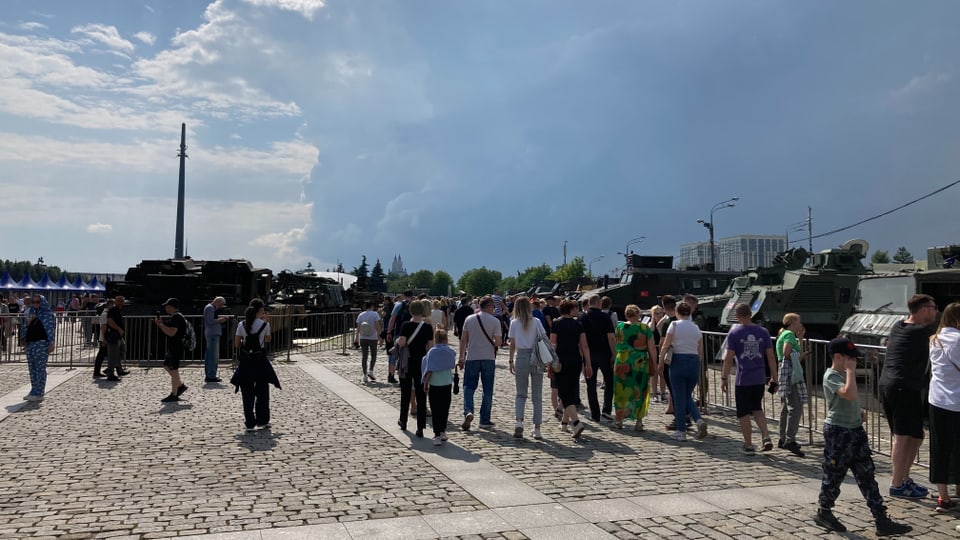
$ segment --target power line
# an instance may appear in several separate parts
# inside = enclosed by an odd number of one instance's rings
[[[956,180],[932,192],[922,196],[914,200],[910,201],[890,210],[863,220],[853,224],[823,233],[811,236],[804,240],[810,240],[824,237],[848,230],[871,221],[881,218],[921,201],[946,190],[955,185],[960,184],[960,180]]]

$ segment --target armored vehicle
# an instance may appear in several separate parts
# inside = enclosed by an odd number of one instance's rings
[[[128,269],[122,281],[109,281],[106,285],[106,297],[121,295],[127,300],[123,313],[127,318],[127,341],[128,356],[133,359],[161,359],[165,351],[165,341],[152,323],[152,317],[161,313],[160,305],[168,298],[175,297],[181,302],[180,310],[194,326],[194,331],[200,338],[192,357],[201,358],[205,347],[202,324],[194,315],[201,315],[204,307],[215,297],[223,296],[227,303],[220,313],[240,317],[252,298],[269,299],[272,270],[255,267],[250,261],[240,259],[209,261],[183,259],[145,260]],[[284,334],[290,321],[278,317],[271,329],[276,343],[285,343]],[[221,342],[221,357],[225,357],[230,349],[227,341],[236,323],[232,322],[224,330]]]
[[[613,302],[613,309],[622,314],[624,308],[630,304],[636,304],[642,309],[647,309],[658,303],[660,297],[667,294],[674,295],[692,294],[698,296],[714,295],[723,292],[733,278],[737,276],[738,272],[726,272],[695,268],[680,270],[673,268],[673,256],[649,256],[630,254],[626,256],[626,269],[621,273],[620,280],[605,287],[598,287],[591,292],[610,297]]]
[[[960,254],[960,245],[928,248],[927,270],[914,270],[902,272],[871,275],[862,277],[859,283],[854,312],[843,324],[841,332],[859,344],[884,346],[893,324],[910,316],[906,301],[915,294],[928,294],[933,296],[941,312],[949,303],[960,301],[960,266],[955,266],[955,262]]]
[[[747,303],[751,308],[753,320],[767,328],[773,335],[779,330],[783,316],[791,312],[801,314],[809,338],[830,339],[836,336],[853,309],[858,280],[867,272],[861,261],[866,255],[869,246],[864,240],[853,240],[840,247],[824,250],[814,255],[808,265],[808,252],[802,248],[794,248],[778,255],[770,267],[759,268],[735,279],[725,296],[701,303],[700,308],[709,314],[714,312],[717,304],[724,303],[719,322],[719,329],[727,329],[737,322],[733,308],[739,303]]]
[[[347,311],[351,308],[344,289],[337,281],[330,278],[320,276],[307,272],[292,272],[284,270],[277,275],[273,289],[274,298],[277,303],[284,304],[303,305],[308,313]]]

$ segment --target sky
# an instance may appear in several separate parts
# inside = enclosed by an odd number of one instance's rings
[[[630,249],[643,254],[679,255],[679,244],[708,240],[703,225],[715,203],[739,196],[736,206],[714,213],[716,238],[745,234],[783,234],[812,210],[814,235],[866,219],[960,179],[960,31],[960,3],[952,1],[635,1],[493,0],[481,2],[438,0],[97,0],[6,0],[0,19],[0,192],[0,259],[44,261],[77,272],[121,272],[142,260],[173,257],[180,125],[187,124],[186,248],[197,259],[245,258],[272,270],[358,266],[363,255],[388,267],[399,252],[408,270],[445,270],[455,277],[482,265],[510,275],[529,267],[583,256],[598,274],[622,266],[621,253],[632,238],[646,237]],[[905,209],[844,233],[814,240],[815,251],[859,237],[892,254],[902,244],[920,258],[928,247],[958,243],[956,211],[960,185]]]

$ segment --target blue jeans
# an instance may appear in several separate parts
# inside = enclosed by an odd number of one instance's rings
[[[492,403],[494,387],[495,361],[491,360],[472,360],[465,362],[464,371],[464,415],[474,412],[474,395],[479,383],[483,385],[480,413],[480,423],[487,424],[491,422]]]
[[[205,339],[206,348],[205,349],[205,377],[208,379],[212,379],[217,377],[217,373],[219,358],[220,335],[211,336],[206,334]]]
[[[700,363],[699,356],[695,354],[674,354],[670,368],[670,376],[672,388],[672,397],[676,422],[677,430],[683,432],[688,412],[694,421],[698,421],[702,418],[700,412],[692,397],[692,393],[699,379],[700,371]]]

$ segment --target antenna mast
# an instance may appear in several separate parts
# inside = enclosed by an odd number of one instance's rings
[[[178,154],[180,160],[179,167],[179,178],[177,208],[175,247],[175,258],[180,259],[184,257],[184,210],[185,188],[185,159],[188,157],[186,153],[187,147],[185,143],[185,123],[181,124],[181,141]]]

